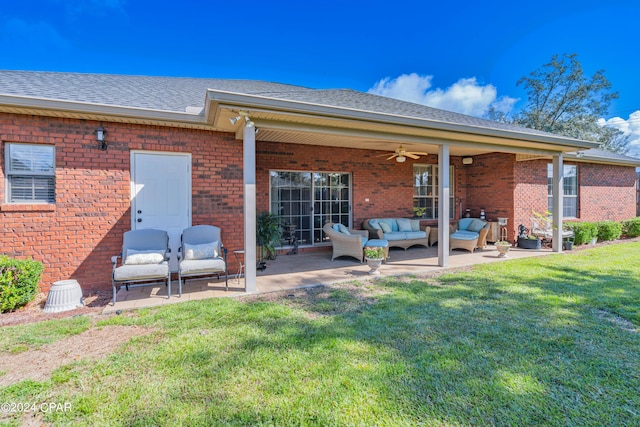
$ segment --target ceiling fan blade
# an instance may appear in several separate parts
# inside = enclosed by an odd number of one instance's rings
[[[414,159],[419,159],[419,156],[418,156],[414,154],[409,152],[405,152],[404,155],[407,157]]]
[[[423,152],[416,152],[410,151],[412,152],[408,152],[408,153],[416,155],[421,155],[425,156],[429,155],[429,153]]]
[[[386,159],[387,160],[388,160],[392,159],[397,156],[397,154],[393,154]]]

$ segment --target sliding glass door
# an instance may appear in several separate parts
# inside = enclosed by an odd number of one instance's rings
[[[348,227],[351,227],[351,175],[347,173],[271,171],[270,176],[270,192],[271,212],[279,217],[283,226],[295,227],[295,235],[300,245],[316,245],[327,240],[321,229],[325,222],[341,223]]]

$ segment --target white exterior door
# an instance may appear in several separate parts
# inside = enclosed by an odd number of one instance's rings
[[[191,155],[143,152],[132,152],[131,207],[132,229],[143,229],[148,228],[161,229],[167,231],[172,255],[170,263],[171,271],[177,271],[177,260],[176,256],[180,243],[181,234],[183,230],[191,225]]]

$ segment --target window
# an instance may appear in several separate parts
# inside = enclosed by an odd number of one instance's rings
[[[430,219],[438,219],[438,165],[428,165],[414,164],[414,193],[413,204],[414,208],[421,208],[425,210],[423,218]],[[450,165],[450,201],[449,199],[450,218],[454,218],[454,167]]]
[[[322,229],[325,222],[341,223],[348,227],[351,225],[351,175],[347,173],[315,172],[270,171],[270,190],[271,212],[279,217],[284,225],[295,225],[295,234],[300,244],[311,245],[320,244],[327,240]]]
[[[5,165],[7,180],[7,203],[55,203],[55,153],[53,145],[19,144],[10,143],[5,145]]]
[[[577,165],[563,165],[563,197],[563,217],[572,218],[577,218],[578,214],[578,190],[577,169]],[[553,209],[553,165],[548,163],[548,211],[553,212],[552,207]]]

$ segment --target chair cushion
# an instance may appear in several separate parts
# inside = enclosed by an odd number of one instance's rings
[[[140,280],[158,278],[166,278],[169,273],[169,267],[167,261],[157,264],[126,265],[116,268],[114,272],[114,280],[119,281]]]
[[[133,265],[156,264],[161,263],[165,258],[164,253],[165,253],[164,249],[144,250],[139,250],[127,249],[127,253],[124,262],[125,265]]]
[[[474,218],[473,217],[472,221],[467,228],[467,230],[475,232],[479,232],[486,224],[486,222],[480,219]]]
[[[179,267],[181,274],[193,274],[200,273],[221,272],[225,272],[225,263],[223,258],[217,257],[219,258],[196,260],[184,260],[180,262]]]
[[[380,221],[379,224],[382,230],[385,235],[388,233],[392,233],[392,227],[386,222],[384,222]]]
[[[340,223],[337,223],[333,225],[333,229],[343,234],[350,235],[351,235],[347,227]]]
[[[198,260],[205,259],[214,258],[218,257],[218,249],[219,243],[217,241],[213,242],[200,244],[190,244],[186,243],[184,244],[185,256],[185,260]]]
[[[450,235],[450,239],[451,238],[459,240],[467,240],[469,241],[478,239],[479,235],[478,233],[465,230],[459,230]]]
[[[389,244],[387,240],[379,239],[371,239],[366,242],[366,246],[371,247],[382,247],[384,248],[389,246]]]
[[[412,230],[411,220],[409,219],[403,218],[399,218],[397,219],[398,227],[398,231],[403,232],[411,232]]]
[[[467,230],[474,220],[474,218],[463,218],[459,220],[458,227],[459,230]]]
[[[417,232],[415,231],[421,231],[420,228],[420,220],[410,220],[411,222],[411,231]]]

